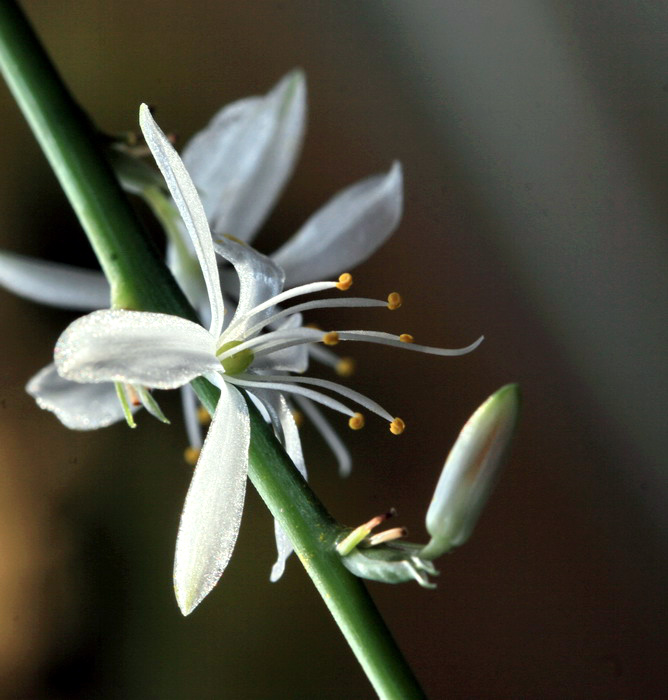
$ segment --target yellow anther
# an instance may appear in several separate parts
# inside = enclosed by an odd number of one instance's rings
[[[336,331],[332,331],[324,334],[322,338],[322,342],[326,345],[331,346],[337,345],[339,342],[339,335]]]
[[[312,322],[304,325],[306,326],[304,327],[316,330],[321,330],[321,327],[317,324]]]
[[[353,430],[359,430],[363,428],[365,424],[364,416],[360,413],[356,413],[349,419],[348,423],[349,427]]]
[[[390,424],[390,429],[391,433],[395,435],[399,435],[403,433],[405,429],[405,424],[403,420],[399,417],[395,417],[393,421]]]
[[[292,412],[292,416],[298,428],[302,426],[304,422],[304,414],[297,410],[293,410]]]
[[[353,282],[352,274],[348,273],[344,273],[340,275],[338,282],[336,286],[339,290],[344,291],[348,290],[351,286]]]
[[[187,464],[195,468],[200,455],[201,449],[193,446],[188,446],[184,451],[184,458]]]
[[[197,418],[199,423],[204,426],[208,426],[211,422],[211,417],[209,413],[203,406],[199,406],[197,410]]]
[[[413,343],[415,338],[411,335],[406,333],[402,333],[399,337],[400,342],[407,343]]]
[[[396,292],[393,292],[388,295],[388,302],[387,307],[391,310],[395,310],[401,307],[402,303],[402,298],[400,294]]]
[[[352,376],[355,370],[355,362],[354,358],[350,357],[344,357],[340,358],[336,365],[335,369],[338,375],[342,377],[348,377]]]

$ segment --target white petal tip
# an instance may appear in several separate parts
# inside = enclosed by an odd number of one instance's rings
[[[189,615],[196,608],[200,601],[195,598],[191,595],[181,595],[180,590],[175,585],[175,593],[178,607],[184,617]]]
[[[270,582],[273,583],[277,582],[282,576],[284,572],[285,568],[285,561],[281,561],[276,563],[272,568],[270,575]]]

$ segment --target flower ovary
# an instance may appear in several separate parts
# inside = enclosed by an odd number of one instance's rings
[[[233,375],[240,374],[250,367],[254,359],[253,351],[247,348],[227,357],[220,362],[226,374]],[[230,341],[222,345],[215,354],[220,355],[233,348],[242,344],[242,341],[234,340],[236,341]]]

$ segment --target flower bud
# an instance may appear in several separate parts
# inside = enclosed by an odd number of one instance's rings
[[[450,549],[465,542],[470,535],[489,495],[495,484],[517,421],[520,398],[519,387],[514,383],[503,387],[485,401],[470,418],[460,433],[447,458],[426,516],[426,527],[432,539],[420,553],[420,557],[434,559]]]

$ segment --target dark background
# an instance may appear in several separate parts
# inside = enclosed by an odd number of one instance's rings
[[[391,319],[368,311],[316,317],[326,325],[408,331],[426,343],[456,348],[485,333],[484,346],[465,358],[442,359],[372,347],[353,348],[360,367],[353,384],[405,419],[409,428],[401,438],[390,436],[383,422],[369,419],[365,431],[344,434],[356,460],[353,475],[344,482],[312,429],[303,429],[313,486],[340,521],[353,525],[394,505],[416,541],[424,538],[423,517],[444,456],[465,419],[485,397],[507,381],[520,381],[526,401],[511,461],[470,543],[442,560],[438,590],[370,585],[373,594],[430,697],[640,698],[666,696],[666,435],[665,406],[668,59],[668,4],[649,2],[446,1],[128,2],[30,0],[23,4],[76,97],[106,132],[135,129],[139,102],[155,104],[160,125],[187,140],[223,103],[268,90],[289,69],[301,65],[309,80],[309,127],[298,169],[256,245],[271,252],[337,190],[400,159],[405,171],[405,214],[399,230],[376,256],[356,270],[356,294],[375,296],[398,288],[407,302]],[[69,432],[24,393],[23,385],[50,357],[55,339],[74,315],[49,310],[0,292],[0,690],[2,698],[366,698],[373,693],[296,559],[278,584],[267,581],[274,555],[271,519],[251,488],[236,553],[219,586],[191,617],[183,620],[172,597],[171,566],[177,521],[189,478],[176,394],[161,402],[176,423],[170,430],[142,414],[137,431],[120,425],[91,434]],[[4,248],[46,258],[95,266],[83,235],[5,86],[0,87],[0,242]]]

